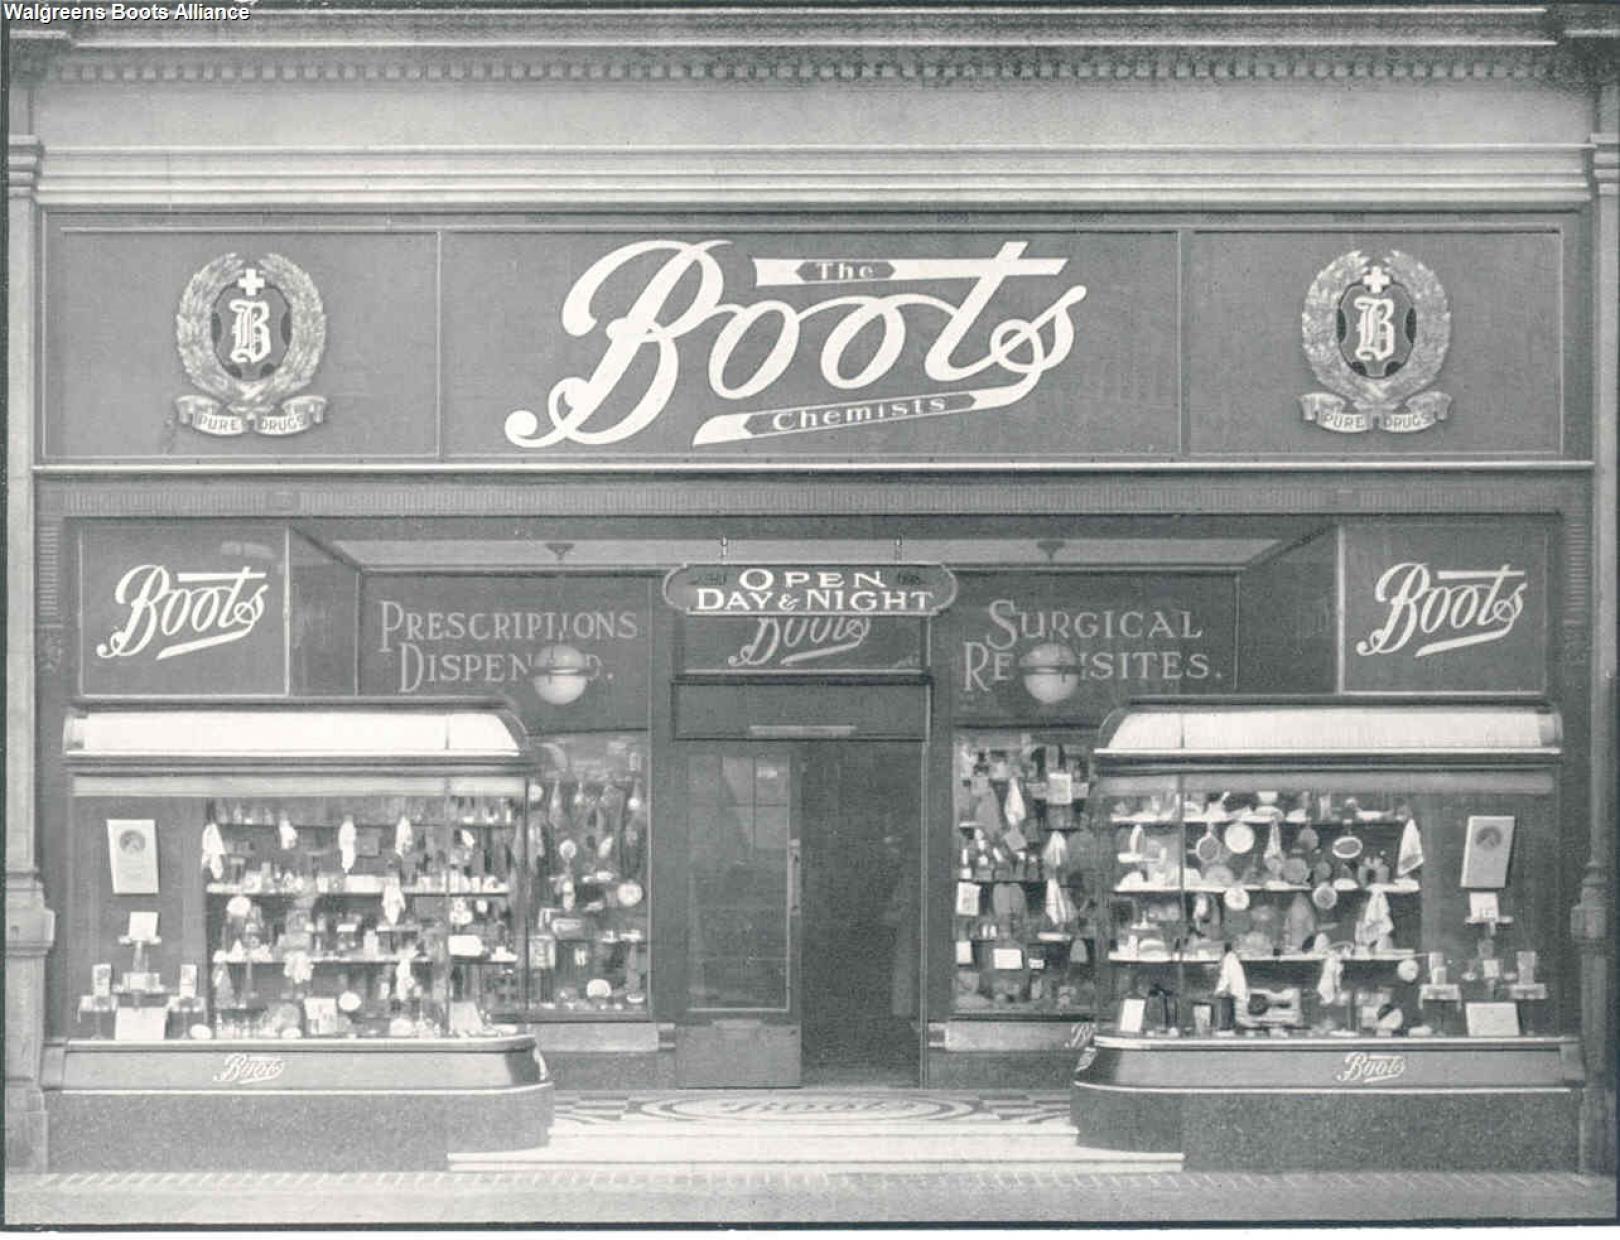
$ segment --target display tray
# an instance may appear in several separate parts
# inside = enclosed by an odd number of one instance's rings
[[[134,1093],[174,1092],[263,1093],[442,1093],[522,1090],[542,1086],[547,1079],[531,1033],[481,1038],[265,1039],[130,1041],[72,1040],[47,1047],[44,1082],[46,1090]]]
[[[1336,1091],[1349,1092],[1466,1089],[1562,1089],[1583,1081],[1578,1040],[1558,1037],[1482,1038],[1458,1037],[1311,1037],[1305,1036],[1139,1037],[1100,1033],[1073,1077],[1076,1088],[1165,1091]]]

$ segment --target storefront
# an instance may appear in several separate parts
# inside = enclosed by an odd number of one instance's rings
[[[1615,91],[1573,51],[1608,37],[1580,26],[1527,53],[1510,30],[1478,33],[1484,66],[1422,85],[1446,101],[1412,138],[1347,155],[1354,81],[1275,72],[1257,43],[1231,83],[1196,49],[1139,85],[1116,80],[1139,52],[1076,53],[1051,29],[981,73],[960,47],[920,52],[877,12],[860,16],[861,48],[819,44],[807,17],[753,13],[817,50],[713,51],[694,16],[631,51],[613,14],[506,17],[523,71],[461,43],[460,18],[418,18],[408,77],[357,29],[277,10],[195,46],[98,27],[60,35],[28,93],[45,156],[23,195],[25,316],[39,326],[12,407],[38,410],[24,467],[27,612],[33,838],[13,844],[13,871],[37,873],[35,982],[7,973],[35,1023],[33,1106],[56,1166],[117,1162],[102,1110],[114,1094],[148,1117],[321,1097],[334,1132],[396,1106],[422,1160],[543,1140],[550,1087],[1066,1086],[1081,1058],[1121,1090],[1230,1077],[1237,1052],[1263,1088],[1357,1055],[1401,1058],[1485,1095],[1534,1060],[1553,1162],[1606,1158],[1608,899],[1612,526],[1593,519],[1613,483],[1613,255]],[[1040,113],[1080,144],[1062,101],[1088,101],[1134,144],[1022,155],[1003,121],[951,159],[915,146],[892,171],[915,187],[884,203],[858,143],[781,190],[753,190],[758,141],[802,142],[806,101],[846,126],[861,95],[916,104],[884,139],[941,142],[958,92]],[[396,111],[354,140],[391,154],[353,181],[302,99],[276,156],[230,117],[211,117],[214,147],[180,151],[185,94],[215,89],[222,64],[256,102],[306,71],[323,109],[388,96]],[[1217,157],[1214,130],[1171,156],[1152,140],[1198,99],[1260,125],[1217,209],[1178,165]],[[173,63],[159,146],[135,127],[92,149],[78,111]],[[602,166],[623,118],[663,102],[719,169],[688,183],[656,147]],[[1199,1115],[1075,1103],[1084,1140],[1185,1146]],[[1134,743],[1127,704],[1168,697],[1231,745]],[[508,109],[556,109],[577,147],[505,147],[477,125]],[[1497,713],[1466,746],[1395,739],[1406,708]],[[1292,752],[1287,711],[1304,701],[1345,715],[1333,742]],[[1490,818],[1512,879],[1469,881],[1464,837]],[[1368,105],[1401,113],[1422,98],[1410,75],[1382,76]],[[1511,151],[1467,110],[1476,95],[1527,130]],[[482,1121],[422,1092],[427,1077],[492,1100]],[[1437,12],[1401,64],[1450,63]],[[1285,152],[1296,162],[1275,197],[1243,178]],[[1448,189],[1469,159],[1500,165],[1488,189]],[[737,89],[758,96],[757,132],[731,134]],[[408,113],[435,139],[409,148],[385,136]],[[1166,49],[1187,33],[1138,14]],[[1308,136],[1284,94],[1325,117]],[[378,1095],[341,1103],[357,1071]]]

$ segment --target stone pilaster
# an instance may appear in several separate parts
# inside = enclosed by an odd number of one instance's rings
[[[1617,768],[1616,627],[1620,620],[1620,583],[1617,579],[1617,506],[1620,502],[1620,354],[1620,86],[1611,80],[1599,88],[1597,130],[1593,135],[1592,174],[1594,192],[1593,269],[1594,462],[1592,554],[1593,581],[1591,691],[1591,848],[1578,902],[1571,914],[1571,930],[1580,958],[1582,1037],[1588,1085],[1583,1102],[1581,1144],[1583,1168],[1604,1172],[1615,1169],[1615,1031],[1613,1021],[1613,857],[1617,807],[1613,778]]]
[[[7,606],[5,793],[6,858],[5,1037],[5,1159],[8,1170],[43,1170],[46,1157],[46,1117],[40,1081],[45,1017],[45,958],[54,940],[54,914],[47,905],[37,858],[35,712],[35,500],[31,470],[36,420],[38,211],[34,195],[43,150],[39,140],[16,132],[8,140],[8,408],[6,592]]]

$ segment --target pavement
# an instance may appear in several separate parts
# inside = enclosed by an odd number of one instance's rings
[[[1132,1155],[1077,1146],[1062,1091],[813,1090],[733,1091],[559,1092],[550,1143],[537,1149],[451,1155],[444,1170],[399,1172],[67,1171],[5,1178],[4,1222],[25,1227],[295,1226],[397,1225],[966,1224],[1038,1223],[1072,1225],[1280,1222],[1378,1223],[1614,1220],[1615,1181],[1560,1173],[1207,1173],[1182,1171],[1178,1154]]]
[[[1373,1173],[1210,1174],[1193,1172],[1103,1174],[1057,1170],[1001,1171],[980,1165],[919,1174],[701,1168],[685,1171],[623,1167],[604,1172],[573,1167],[521,1172],[302,1173],[138,1172],[6,1176],[5,1221],[8,1226],[54,1227],[200,1225],[351,1225],[596,1224],[1039,1223],[1073,1225],[1267,1221],[1373,1223],[1499,1220],[1558,1222],[1615,1219],[1615,1181],[1567,1174]]]

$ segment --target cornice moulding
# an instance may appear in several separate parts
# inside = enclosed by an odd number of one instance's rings
[[[54,80],[76,82],[363,80],[433,81],[554,79],[852,81],[892,78],[956,81],[1059,77],[1152,79],[1205,76],[1218,79],[1411,76],[1437,79],[1517,78],[1590,71],[1591,57],[1567,53],[1557,5],[1155,6],[711,6],[629,8],[291,9],[261,7],[245,22],[80,23],[32,29],[65,43],[48,68]],[[1581,38],[1588,42],[1603,19],[1582,17]]]
[[[209,208],[216,207],[563,209],[594,206],[671,207],[919,206],[1200,208],[1214,206],[1561,206],[1590,199],[1590,144],[1557,145],[1269,146],[770,146],[278,148],[274,147],[142,148],[53,147],[35,193],[47,207]]]
[[[599,46],[463,50],[441,55],[431,49],[358,47],[318,51],[303,49],[164,49],[64,56],[50,67],[50,80],[66,83],[332,81],[456,83],[471,81],[755,81],[781,84],[899,80],[938,84],[1056,79],[1139,80],[1209,79],[1214,80],[1412,79],[1425,80],[1539,79],[1582,72],[1586,61],[1542,48],[1486,48],[1290,49],[1284,46],[1187,48],[943,45],[922,46]]]
[[[30,136],[8,135],[6,166],[7,197],[31,197],[35,192],[43,158],[43,145],[37,137]]]
[[[1279,47],[1454,47],[1552,46],[1559,34],[1549,5],[1142,5],[1136,6],[927,4],[798,5],[715,4],[705,5],[547,7],[538,5],[307,9],[264,5],[246,23],[96,22],[74,24],[75,43],[83,49],[221,47],[260,51],[276,48],[397,47],[421,51],[504,47],[863,46]]]

